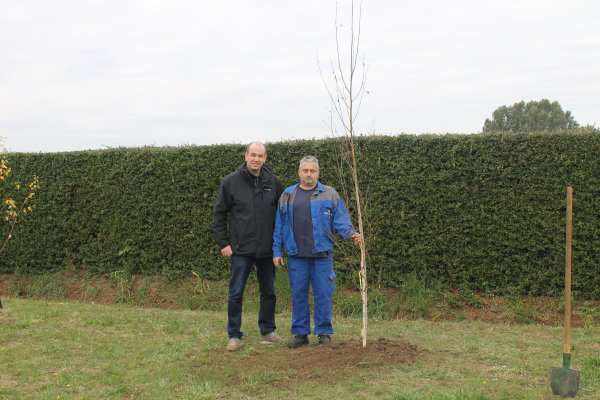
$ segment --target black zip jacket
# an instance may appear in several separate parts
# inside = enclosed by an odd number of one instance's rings
[[[278,200],[282,192],[282,185],[271,170],[264,163],[258,178],[251,174],[244,163],[239,169],[225,177],[221,184],[213,212],[213,230],[217,241],[221,249],[231,244],[234,255],[252,256],[258,258],[272,258],[273,233]]]

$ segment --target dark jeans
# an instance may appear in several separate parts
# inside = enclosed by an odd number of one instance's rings
[[[231,259],[231,276],[229,284],[228,305],[228,325],[227,327],[229,338],[242,338],[243,334],[240,329],[242,324],[242,312],[243,296],[248,277],[254,264],[256,268],[260,292],[260,303],[258,319],[258,323],[261,335],[268,334],[276,329],[275,320],[275,307],[276,303],[275,288],[275,269],[272,258],[266,258],[258,259],[247,256],[233,255]]]

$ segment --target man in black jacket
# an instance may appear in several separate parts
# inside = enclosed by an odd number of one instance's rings
[[[231,258],[231,274],[228,297],[228,323],[227,327],[229,339],[227,351],[235,351],[241,347],[242,303],[246,282],[254,264],[255,265],[260,291],[260,304],[258,320],[261,336],[260,344],[278,343],[282,339],[276,334],[275,315],[276,300],[274,283],[275,269],[272,258],[273,232],[278,199],[282,192],[282,185],[265,163],[267,157],[265,144],[255,141],[247,146],[245,154],[245,162],[238,170],[225,177],[221,183],[213,214],[213,229],[223,256]]]

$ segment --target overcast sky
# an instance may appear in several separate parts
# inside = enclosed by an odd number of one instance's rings
[[[9,151],[40,152],[165,145],[237,143],[330,137],[328,124],[330,104],[318,67],[317,58],[330,81],[329,62],[335,58],[335,0],[210,0],[0,0],[0,133]],[[368,69],[365,94],[356,127],[358,133],[394,134],[405,133],[472,133],[480,131],[485,121],[498,106],[545,98],[558,101],[581,124],[600,124],[600,2],[596,0],[439,0],[435,1],[363,0],[361,51]],[[348,31],[348,1],[338,1],[340,34]],[[341,42],[342,51],[347,52],[348,44]]]

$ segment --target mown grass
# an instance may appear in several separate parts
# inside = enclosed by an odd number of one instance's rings
[[[282,357],[294,357],[294,352],[282,346],[265,348],[258,343],[257,314],[248,309],[244,317],[245,345],[239,353],[225,354],[225,313],[221,310],[173,310],[140,308],[125,304],[103,305],[72,302],[20,299],[3,297],[4,308],[0,312],[0,399],[290,399],[334,398],[339,399],[553,399],[549,383],[550,367],[560,365],[562,350],[562,328],[534,324],[488,324],[480,322],[390,319],[372,319],[369,326],[369,338],[403,339],[425,350],[412,365],[401,364],[368,368],[313,371],[313,379],[301,380],[293,369],[278,369],[276,365],[255,365],[252,358],[265,352],[275,360]],[[596,325],[572,329],[573,367],[582,370],[578,399],[597,399],[600,392],[600,331]],[[360,331],[361,318],[336,315],[334,340],[357,338]],[[288,336],[290,313],[284,310],[277,315],[280,334]]]

